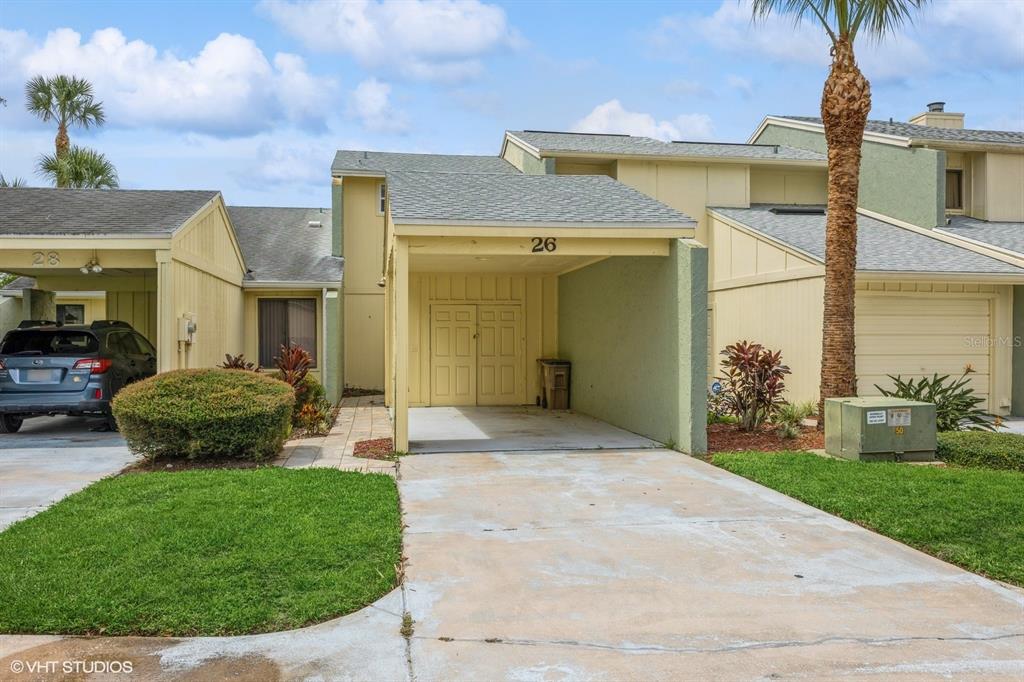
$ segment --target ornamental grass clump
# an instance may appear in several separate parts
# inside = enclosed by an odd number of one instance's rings
[[[162,373],[121,389],[112,402],[113,415],[131,450],[147,458],[238,458],[255,461],[265,461],[278,453],[290,433],[295,394],[291,386],[270,376],[253,372],[221,369],[188,369]]]

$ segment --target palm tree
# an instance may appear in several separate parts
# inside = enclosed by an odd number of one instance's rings
[[[101,153],[91,149],[74,145],[63,156],[51,155],[42,155],[38,162],[38,173],[52,182],[57,188],[80,188],[103,189],[117,188],[119,185],[117,173],[112,163]]]
[[[789,14],[798,23],[805,19],[821,25],[830,40],[831,67],[824,85],[821,102],[821,115],[828,152],[828,191],[826,224],[823,329],[819,415],[827,397],[856,396],[855,345],[855,284],[858,194],[862,139],[871,105],[870,84],[857,66],[854,50],[854,42],[862,30],[877,42],[912,19],[912,11],[920,9],[929,0],[751,0],[754,20],[765,19],[772,14]]]
[[[55,143],[56,157],[61,157],[70,150],[70,141],[67,128],[72,125],[87,128],[93,125],[102,125],[105,120],[102,103],[94,101],[93,90],[91,83],[75,76],[57,75],[51,77],[35,76],[26,83],[25,90],[28,110],[45,122],[55,118],[58,127]]]
[[[0,174],[0,188],[14,188],[25,187],[27,184],[23,178],[15,177],[8,181],[2,173]]]

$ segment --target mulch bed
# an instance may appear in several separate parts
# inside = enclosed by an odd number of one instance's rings
[[[270,466],[272,462],[256,462],[235,458],[214,458],[180,459],[159,458],[153,460],[143,459],[126,467],[120,473],[127,474],[154,472],[175,472],[208,469],[252,469]]]
[[[800,435],[795,438],[784,438],[778,435],[774,426],[764,426],[753,432],[746,432],[731,424],[713,424],[708,426],[708,452],[763,451],[790,451],[824,449],[824,434],[813,427],[803,427]]]
[[[393,439],[389,438],[381,438],[367,440],[357,441],[354,446],[353,454],[357,457],[381,460],[393,460],[395,454]]]

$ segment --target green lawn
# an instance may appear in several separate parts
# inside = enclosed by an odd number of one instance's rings
[[[0,632],[128,635],[223,635],[289,629],[348,613],[372,602],[396,586],[401,547],[401,524],[397,488],[392,477],[324,469],[242,469],[125,475],[100,481],[0,534]]]
[[[714,464],[826,511],[869,528],[969,570],[1024,587],[1024,472],[898,464],[852,462],[830,459],[804,453],[716,453],[712,458]]]

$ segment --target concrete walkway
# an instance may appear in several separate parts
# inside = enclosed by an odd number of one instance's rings
[[[401,460],[399,482],[407,526],[404,544],[407,560],[405,585],[366,610],[320,625],[291,632],[230,638],[110,638],[0,637],[0,680],[14,664],[35,661],[133,661],[135,676],[10,675],[9,679],[284,680],[597,680],[932,679],[983,680],[1024,678],[1024,592],[978,577],[687,456],[664,450],[631,451],[414,455]],[[415,621],[411,639],[400,635],[401,615],[407,610]]]
[[[395,474],[395,464],[389,461],[368,459],[354,456],[355,443],[364,440],[394,437],[388,410],[384,404],[382,394],[343,398],[335,423],[328,436],[289,440],[274,464],[290,468],[327,467],[345,470]]]
[[[122,437],[117,432],[94,432],[89,429],[104,422],[97,419],[59,416],[28,418],[18,433],[0,435],[0,531],[19,520],[35,515],[61,499],[104,477],[116,473],[137,459],[128,449]]]

